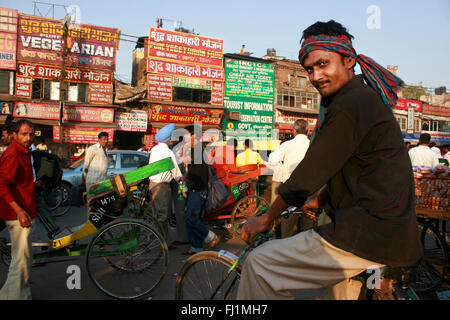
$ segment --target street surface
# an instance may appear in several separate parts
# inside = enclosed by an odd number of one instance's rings
[[[85,263],[85,256],[80,257],[65,257],[48,259],[45,263],[33,266],[31,274],[31,284],[33,299],[38,300],[111,300],[112,298],[102,293],[91,281],[86,270]],[[189,248],[189,244],[185,244],[169,251],[169,255],[168,270],[161,282],[150,294],[141,299],[162,300],[173,300],[175,295],[175,286],[177,274],[186,260],[189,256],[182,254]],[[75,227],[85,223],[86,217],[86,207],[72,207],[70,211],[65,215],[54,219],[59,226]],[[244,243],[240,240],[232,239],[221,237],[221,241],[213,250],[219,250],[224,249],[238,255],[244,247]],[[47,242],[46,231],[36,218],[32,236],[33,242]],[[71,270],[72,266],[78,266],[81,272],[80,288],[69,289],[68,280],[72,274]],[[307,300],[314,299],[320,296],[322,290],[309,290],[294,293],[297,299],[303,299]],[[2,286],[7,277],[7,268],[4,264],[0,262],[0,286]],[[3,230],[0,234],[0,237],[9,237],[7,230]],[[438,299],[435,295],[420,298],[428,299]],[[91,237],[79,241],[79,243],[88,243]],[[224,234],[224,231],[213,229],[217,234]],[[34,247],[33,250],[40,250],[39,247]],[[69,233],[65,232],[60,235],[66,235]]]
[[[46,263],[33,266],[31,276],[31,284],[33,299],[46,300],[60,299],[67,300],[73,300],[112,299],[97,289],[90,279],[86,270],[85,263],[85,256],[76,258],[66,257],[48,259]],[[169,300],[174,299],[175,293],[175,283],[178,271],[189,256],[183,254],[189,247],[188,243],[169,251],[168,271],[159,285],[147,296],[142,299]],[[70,211],[65,215],[61,217],[55,218],[55,222],[60,226],[74,227],[83,224],[86,219],[86,207],[72,207]],[[69,289],[66,282],[72,273],[67,271],[71,265],[79,266],[81,273],[81,289]],[[32,235],[33,242],[48,242],[45,230],[36,218],[34,229]],[[229,240],[221,243],[215,248],[218,250],[226,248],[228,250],[236,252],[244,246],[243,242],[236,240]],[[3,263],[0,263],[0,286],[6,281],[7,268]],[[0,234],[0,237],[9,237],[7,230],[3,230]],[[88,243],[91,237],[78,241],[81,243]],[[39,250],[39,247],[34,247],[33,250]],[[63,235],[69,234],[66,232],[60,234]]]

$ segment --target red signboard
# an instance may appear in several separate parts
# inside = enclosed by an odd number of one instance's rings
[[[112,104],[113,92],[113,87],[112,85],[104,84],[90,84],[89,87],[89,103],[94,104]]]
[[[107,71],[97,70],[81,69],[70,67],[65,68],[66,74],[65,80],[72,82],[84,82],[95,83],[112,84],[112,73]],[[33,64],[25,62],[19,62],[17,75],[23,77],[42,78],[47,79],[58,80],[60,79],[62,70],[61,67],[48,65]]]
[[[219,125],[221,122],[223,116],[224,110],[211,109],[203,108],[196,108],[176,106],[160,105],[154,105],[152,109],[151,116],[151,121],[159,122],[180,123],[193,123],[198,121],[206,125]]]
[[[153,100],[166,101],[172,101],[172,76],[161,75],[153,74],[148,74],[148,95],[149,99]]]
[[[176,62],[166,61],[154,59],[148,59],[147,71],[151,73],[165,74],[176,75],[180,76],[201,78],[213,80],[219,80],[224,81],[225,77],[223,68],[208,67],[180,62]]]
[[[0,8],[0,69],[16,70],[16,58],[17,36],[17,27],[18,11],[13,9]]]
[[[113,123],[114,119],[114,110],[107,108],[86,107],[78,106],[65,106],[63,113],[63,120],[66,121],[94,122]]]
[[[66,65],[70,66],[81,67],[92,69],[102,69],[111,71],[115,71],[116,56],[117,52],[120,34],[120,30],[113,28],[103,27],[84,24],[72,24],[69,28],[68,33]],[[62,51],[64,47],[63,30],[63,26],[62,21],[48,18],[19,14],[18,51],[18,60],[45,64],[62,65]]]
[[[32,78],[16,76],[15,90],[15,94],[17,97],[30,98],[32,97]]]
[[[450,117],[450,107],[439,106],[433,105],[424,104],[423,107],[423,114],[441,116]]]
[[[414,108],[414,111],[417,112],[422,112],[422,102],[420,101],[408,99],[399,98],[396,105],[395,104],[394,108],[403,110],[407,110],[410,108]]]
[[[149,40],[148,53],[148,58],[157,58],[204,65],[223,67],[223,40],[215,39],[198,35],[172,31],[151,27],[149,32],[150,36]]]
[[[59,120],[60,114],[60,106],[57,104],[49,104],[26,102],[15,102],[14,107],[13,116],[16,117],[34,118],[41,119],[55,120]]]
[[[113,143],[114,129],[112,128],[84,127],[85,126],[63,126],[63,132],[64,132],[62,141],[66,143],[72,143],[93,144],[98,142],[98,134],[103,131],[107,133],[109,138],[108,143],[110,145]],[[53,141],[58,142],[60,141],[60,126],[53,126]]]
[[[224,82],[218,81],[214,81],[212,82],[211,99],[211,104],[216,105],[223,105],[224,84]]]

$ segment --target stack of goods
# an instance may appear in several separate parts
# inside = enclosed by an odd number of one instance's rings
[[[423,208],[437,211],[450,212],[450,167],[440,165],[433,168],[419,166],[413,167],[415,184],[416,208]]]

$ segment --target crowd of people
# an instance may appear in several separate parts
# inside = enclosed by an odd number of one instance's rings
[[[320,115],[312,136],[308,137],[308,122],[298,119],[293,126],[293,139],[284,142],[265,160],[254,150],[250,139],[244,140],[244,150],[238,153],[236,141],[231,139],[210,154],[217,176],[222,177],[230,170],[249,164],[261,164],[273,169],[271,205],[265,213],[248,221],[242,228],[241,238],[251,245],[256,234],[266,230],[272,221],[290,206],[309,208],[323,208],[328,221],[298,233],[296,221],[286,221],[282,226],[282,238],[267,242],[251,252],[244,263],[238,293],[238,299],[293,299],[292,290],[326,288],[324,299],[357,299],[362,284],[352,278],[370,267],[408,267],[417,263],[423,254],[414,209],[414,183],[412,166],[434,166],[450,158],[448,145],[442,147],[440,158],[430,147],[430,135],[422,134],[418,146],[406,149],[400,129],[389,107],[395,106],[397,98],[396,92],[404,83],[369,57],[357,54],[352,44],[353,36],[340,24],[331,20],[327,22],[318,22],[304,30],[298,59],[322,97]],[[156,217],[163,228],[164,235],[169,242],[168,223],[174,209],[177,220],[177,238],[170,245],[189,244],[188,255],[214,247],[219,241],[219,236],[208,228],[201,219],[202,210],[208,195],[208,184],[211,168],[205,159],[200,130],[195,126],[186,126],[184,135],[178,139],[173,137],[175,126],[169,123],[155,135],[156,144],[149,151],[149,164],[165,158],[172,158],[174,169],[150,177],[151,204]],[[0,159],[0,217],[10,232],[12,244],[12,259],[7,280],[0,292],[0,299],[30,299],[29,277],[31,264],[30,233],[36,213],[36,190],[42,187],[41,182],[34,179],[30,153],[34,135],[33,126],[29,121],[20,120],[1,137],[8,145]],[[86,150],[83,171],[83,180],[88,190],[94,184],[106,179],[108,134],[101,132],[98,136],[98,142]],[[356,63],[361,67],[362,75],[355,75],[354,70]],[[187,190],[185,196],[178,193],[181,184],[181,190]]]

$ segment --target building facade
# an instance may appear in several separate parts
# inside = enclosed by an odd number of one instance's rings
[[[115,116],[115,108],[113,104],[113,76],[116,66],[116,57],[119,46],[120,29],[84,24],[71,24],[65,27],[62,21],[48,18],[18,13],[6,22],[9,27],[16,25],[16,51],[14,72],[9,72],[9,101],[3,101],[2,114],[8,112],[13,120],[28,119],[35,125],[36,144],[45,144],[47,148],[69,162],[76,150],[97,141],[97,136],[100,131],[106,131],[110,137],[110,143],[114,144]],[[4,102],[9,103],[9,109],[5,107]],[[5,91],[6,80],[1,90]]]

